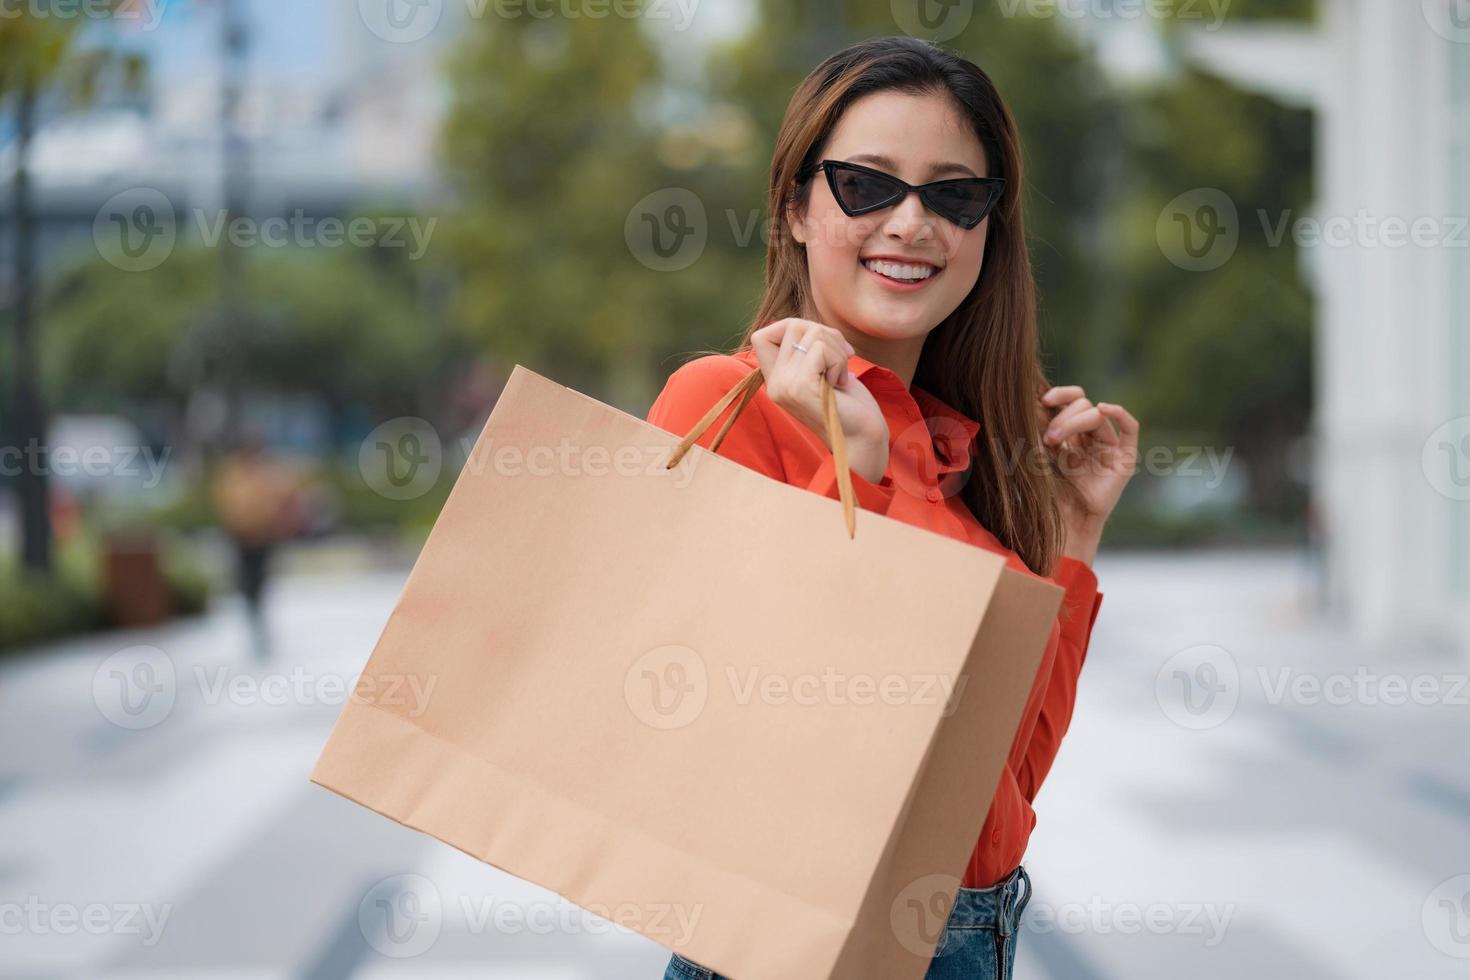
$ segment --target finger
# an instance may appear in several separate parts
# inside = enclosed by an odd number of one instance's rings
[[[1110,447],[1119,445],[1121,440],[1117,431],[1104,413],[1094,407],[1094,411],[1098,412],[1099,422],[1089,432],[1090,436],[1099,443]]]
[[[773,322],[751,333],[752,346],[756,353],[764,377],[767,381],[775,374],[781,351],[781,344],[787,332],[789,320],[784,319]]]
[[[1103,445],[1114,446],[1118,444],[1119,437],[1117,432],[1104,414],[1097,410],[1096,406],[1092,406],[1089,411],[1094,414],[1088,417],[1096,420],[1084,429],[1082,435],[1090,438]]]
[[[1041,403],[1049,407],[1056,407],[1086,396],[1082,386],[1072,385],[1052,387],[1040,397]]]
[[[799,363],[804,356],[802,352],[796,349],[797,343],[808,346],[803,338],[810,326],[810,321],[799,318],[789,318],[783,322],[783,333],[777,352],[775,365],[777,372],[784,372],[794,362]]]
[[[777,360],[777,370],[784,370],[792,363],[800,366],[806,358],[806,352],[796,346],[810,349],[812,336],[819,335],[824,328],[821,324],[802,318],[791,318],[788,323]]]
[[[836,329],[813,321],[807,321],[809,326],[801,340],[802,346],[808,348],[807,357],[800,370],[803,375],[810,378],[824,374],[834,388],[839,386],[847,371],[847,360],[845,353],[847,342]],[[819,359],[810,357],[819,347],[823,352]]]
[[[1092,403],[1084,398],[1078,398],[1045,423],[1045,431],[1042,435],[1042,439],[1052,445],[1061,445],[1067,439],[1063,426],[1069,420],[1092,407]]]
[[[833,381],[834,387],[845,387],[846,381],[850,374],[847,363],[849,358],[855,355],[855,349],[839,329],[828,327],[828,333],[834,354],[841,359],[842,369],[839,373],[839,381]]]
[[[765,371],[768,375],[784,361],[783,355],[789,352],[793,343],[799,340],[802,327],[807,321],[793,317],[787,317],[772,322],[752,333],[752,343],[757,349],[759,356],[762,352],[770,357],[769,368]],[[767,361],[763,356],[762,361],[763,368],[767,368]]]
[[[1089,436],[1096,441],[1110,445],[1116,445],[1119,441],[1118,435],[1101,412],[1094,406],[1067,418],[1049,430],[1048,441],[1057,444],[1075,437]]]
[[[1060,431],[1063,423],[1080,413],[1093,407],[1089,400],[1082,398],[1068,404],[1055,414],[1045,425],[1048,434],[1054,434]]]
[[[833,342],[826,332],[827,328],[821,327],[804,338],[803,345],[809,348],[799,366],[799,372],[802,377],[815,381],[824,375],[833,387],[837,387],[848,369],[846,359],[840,351],[834,348]]]
[[[1099,403],[1098,410],[1117,423],[1120,431],[1120,445],[1126,449],[1137,452],[1140,424],[1123,406],[1112,403]]]

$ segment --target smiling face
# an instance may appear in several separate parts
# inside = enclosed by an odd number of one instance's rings
[[[968,230],[928,210],[917,193],[908,193],[898,204],[850,218],[835,201],[824,174],[818,170],[812,179],[804,213],[787,215],[794,238],[805,245],[812,291],[820,321],[841,330],[865,358],[913,365],[926,335],[958,306],[979,278],[990,217]],[[886,172],[913,185],[954,177],[989,176],[984,150],[973,129],[948,97],[937,94],[914,95],[884,90],[853,101],[837,124],[819,158],[849,161]],[[929,277],[915,284],[894,281],[893,275],[908,277],[922,270],[884,265],[877,272],[872,266],[876,257],[935,269]]]

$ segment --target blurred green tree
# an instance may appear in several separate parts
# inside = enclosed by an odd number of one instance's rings
[[[1248,507],[1257,514],[1292,523],[1300,522],[1305,490],[1292,457],[1308,424],[1312,402],[1312,300],[1290,235],[1275,241],[1270,230],[1285,216],[1304,213],[1312,199],[1312,112],[1238,89],[1225,80],[1186,67],[1131,99],[1125,133],[1129,179],[1118,203],[1123,239],[1111,259],[1120,283],[1123,324],[1118,354],[1130,367],[1125,398],[1138,416],[1152,421],[1151,443],[1164,446],[1207,444],[1232,453],[1247,470]],[[1220,192],[1228,199],[1238,240],[1219,267],[1192,270],[1172,261],[1158,220],[1181,195]]]
[[[377,256],[372,250],[269,249],[252,253],[244,267],[241,352],[251,366],[246,388],[256,393],[314,394],[338,414],[357,404],[379,418],[431,411],[443,367],[457,352],[432,330],[433,318],[420,310],[413,271],[401,256]],[[161,265],[143,274],[118,270],[99,258],[58,275],[47,294],[48,326],[42,345],[42,379],[49,398],[73,411],[114,411],[128,405],[165,417],[170,430],[182,433],[189,397],[222,353],[214,321],[220,265],[210,249],[180,248]]]
[[[662,199],[685,189],[706,205],[727,199],[719,190],[729,166],[716,162],[704,168],[681,152],[678,124],[668,125],[669,70],[657,42],[636,18],[509,18],[478,20],[449,66],[454,99],[443,137],[443,156],[456,210],[444,223],[447,263],[458,283],[450,312],[455,333],[505,361],[518,361],[630,409],[647,401],[661,378],[658,361],[669,349],[699,345],[734,328],[733,301],[751,296],[728,271],[735,246],[720,214],[685,215],[705,228],[706,246],[691,245],[677,270],[641,262],[627,235],[638,232],[639,206],[660,208]]]

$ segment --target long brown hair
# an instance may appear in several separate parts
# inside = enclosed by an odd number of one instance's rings
[[[750,333],[785,316],[816,319],[805,250],[792,236],[784,217],[788,208],[807,206],[812,180],[796,178],[819,159],[843,111],[858,98],[880,91],[948,95],[972,125],[984,148],[992,176],[1007,178],[1003,198],[990,216],[982,270],[971,293],[926,338],[912,382],[982,424],[969,475],[959,494],[977,520],[1036,572],[1050,575],[1064,536],[1058,498],[1071,487],[1042,446],[1041,429],[1046,420],[1037,401],[1048,385],[1040,358],[1034,286],[1021,209],[1022,172],[1019,139],[1012,116],[990,78],[974,63],[932,42],[901,36],[862,40],[827,58],[802,81],[790,100],[776,140],[770,174],[768,208],[771,223],[763,298],[735,353],[750,349]]]

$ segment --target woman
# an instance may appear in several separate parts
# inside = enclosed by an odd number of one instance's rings
[[[901,37],[864,40],[826,59],[796,90],[785,114],[772,161],[769,206],[773,217],[763,302],[744,340],[732,353],[710,352],[675,370],[649,412],[648,421],[681,435],[757,364],[765,384],[727,433],[718,453],[780,480],[837,498],[836,480],[820,407],[820,377],[832,384],[859,506],[1005,555],[1012,568],[1048,577],[1065,589],[1065,598],[998,786],[927,974],[930,979],[1009,977],[1021,913],[1031,893],[1020,862],[1035,818],[1031,805],[1071,719],[1079,673],[1101,597],[1091,565],[1105,521],[1134,470],[1139,424],[1119,405],[1091,402],[1079,386],[1049,386],[1040,365],[1033,286],[1022,221],[1019,141],[1011,115],[989,78],[976,65],[932,43]],[[709,970],[675,953],[665,980],[719,978]],[[720,426],[711,425],[698,441],[707,449]]]

